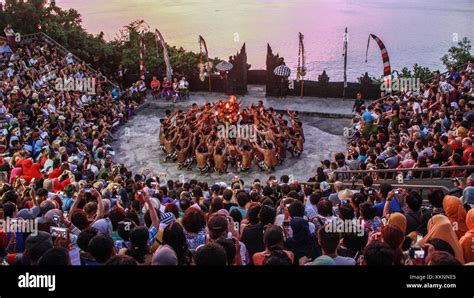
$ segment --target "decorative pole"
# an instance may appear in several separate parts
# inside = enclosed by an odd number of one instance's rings
[[[306,73],[305,60],[304,44],[303,42],[304,36],[300,31],[299,34],[299,47],[298,58],[297,79],[301,79],[301,97],[305,96],[304,95],[304,77]]]
[[[166,44],[162,35],[158,29],[155,29],[155,37],[157,49],[157,54],[159,57],[158,46],[158,42],[161,42],[161,44],[163,48],[163,52],[164,60],[166,67],[166,72],[167,78],[170,82],[172,79],[173,71],[172,67],[170,63],[168,52],[166,45]]]
[[[145,73],[143,55],[143,49],[144,45],[143,36],[143,32],[140,36],[139,43],[140,43],[139,54],[139,62],[140,74],[140,78],[141,80],[145,80]]]
[[[209,91],[210,93],[212,89],[211,84],[211,79],[212,71],[211,73],[212,65],[209,60],[208,49],[206,43],[204,39],[200,34],[199,36],[200,49],[201,55],[200,54],[201,65],[202,63],[202,48],[203,46],[206,54],[207,64],[206,65],[208,74],[209,84]]]
[[[348,40],[348,31],[346,26],[344,36],[343,42],[344,40],[344,54],[343,52],[344,60],[344,81],[343,94],[343,98],[345,98],[346,91],[347,85],[347,72],[346,74],[347,68],[347,58]]]

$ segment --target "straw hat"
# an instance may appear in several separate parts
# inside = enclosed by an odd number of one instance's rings
[[[351,199],[353,194],[351,190],[347,189],[345,189],[338,192],[338,197],[340,200],[344,200]]]

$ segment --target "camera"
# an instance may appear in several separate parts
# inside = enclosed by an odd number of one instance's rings
[[[51,237],[55,238],[56,237],[66,238],[67,236],[67,229],[65,228],[51,226],[50,229],[50,231]]]
[[[411,248],[409,252],[410,258],[415,259],[423,259],[426,257],[427,253],[427,247],[423,245],[419,246],[415,246]]]

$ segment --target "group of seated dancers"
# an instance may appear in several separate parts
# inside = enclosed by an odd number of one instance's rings
[[[238,172],[246,172],[251,171],[252,163],[262,170],[268,173],[272,172],[276,166],[282,164],[289,151],[290,159],[301,156],[305,140],[302,125],[297,111],[288,111],[288,120],[271,108],[265,109],[263,104],[260,100],[257,105],[251,105],[238,111],[238,120],[234,123],[224,123],[216,116],[227,111],[222,109],[222,101],[214,103],[207,103],[201,107],[194,103],[188,111],[179,110],[173,113],[167,110],[164,118],[160,119],[160,146],[166,155],[165,161],[177,162],[179,169],[192,169],[194,163],[201,174],[213,171],[221,174],[226,173],[228,168],[233,167]],[[232,124],[252,133],[233,135],[221,134],[223,127],[228,129]],[[234,96],[227,102],[233,105],[238,105]]]

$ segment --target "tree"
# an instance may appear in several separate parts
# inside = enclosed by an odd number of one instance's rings
[[[163,49],[161,44],[156,44],[155,35],[145,23],[143,20],[137,20],[132,22],[121,30],[118,36],[112,43],[120,58],[120,62],[134,77],[138,78],[139,70],[139,40],[142,35],[144,44],[144,55],[143,55],[146,71],[154,75],[166,75],[166,66],[163,57]],[[173,73],[177,76],[183,75],[190,76],[197,76],[199,70],[197,66],[200,60],[200,55],[191,51],[187,51],[181,47],[179,48],[166,44],[171,65],[173,69]],[[220,60],[215,58],[211,60],[215,66]]]
[[[143,20],[137,20],[124,27],[115,40],[108,42],[103,39],[103,32],[97,35],[89,34],[82,26],[81,15],[74,9],[63,9],[57,6],[54,0],[50,1],[42,0],[6,0],[3,10],[0,14],[0,27],[4,28],[7,24],[11,24],[14,30],[22,35],[40,32],[44,32],[78,57],[105,73],[110,73],[116,70],[120,64],[128,68],[134,79],[138,78],[139,68],[139,35],[143,34],[146,49],[144,55],[144,61],[147,72],[155,74],[162,74],[166,73],[163,58],[163,50],[160,44],[157,48],[154,34]],[[198,74],[199,54],[166,44],[171,62],[175,75],[185,75],[189,76]],[[211,60],[215,66],[220,61],[215,58]]]
[[[397,75],[401,78],[419,78],[421,82],[425,81],[431,78],[433,73],[428,67],[424,67],[417,64],[413,65],[413,70],[410,70],[406,67],[402,68],[402,70]]]
[[[446,67],[449,68],[462,65],[467,63],[473,57],[470,53],[471,47],[470,41],[465,37],[460,41],[458,42],[458,46],[454,46],[449,49],[447,54],[446,54],[440,59]]]
[[[68,49],[74,49],[74,54],[96,67],[108,68],[112,67],[110,61],[115,62],[113,58],[114,50],[103,38],[101,34],[95,36],[86,32],[81,23],[82,22],[80,14],[74,9],[64,10],[57,6],[55,1],[37,0],[21,1],[23,0],[6,0],[4,10],[3,16],[0,20],[0,27],[4,28],[7,24],[11,24],[14,30],[22,35],[40,32],[44,32],[63,46]]]

